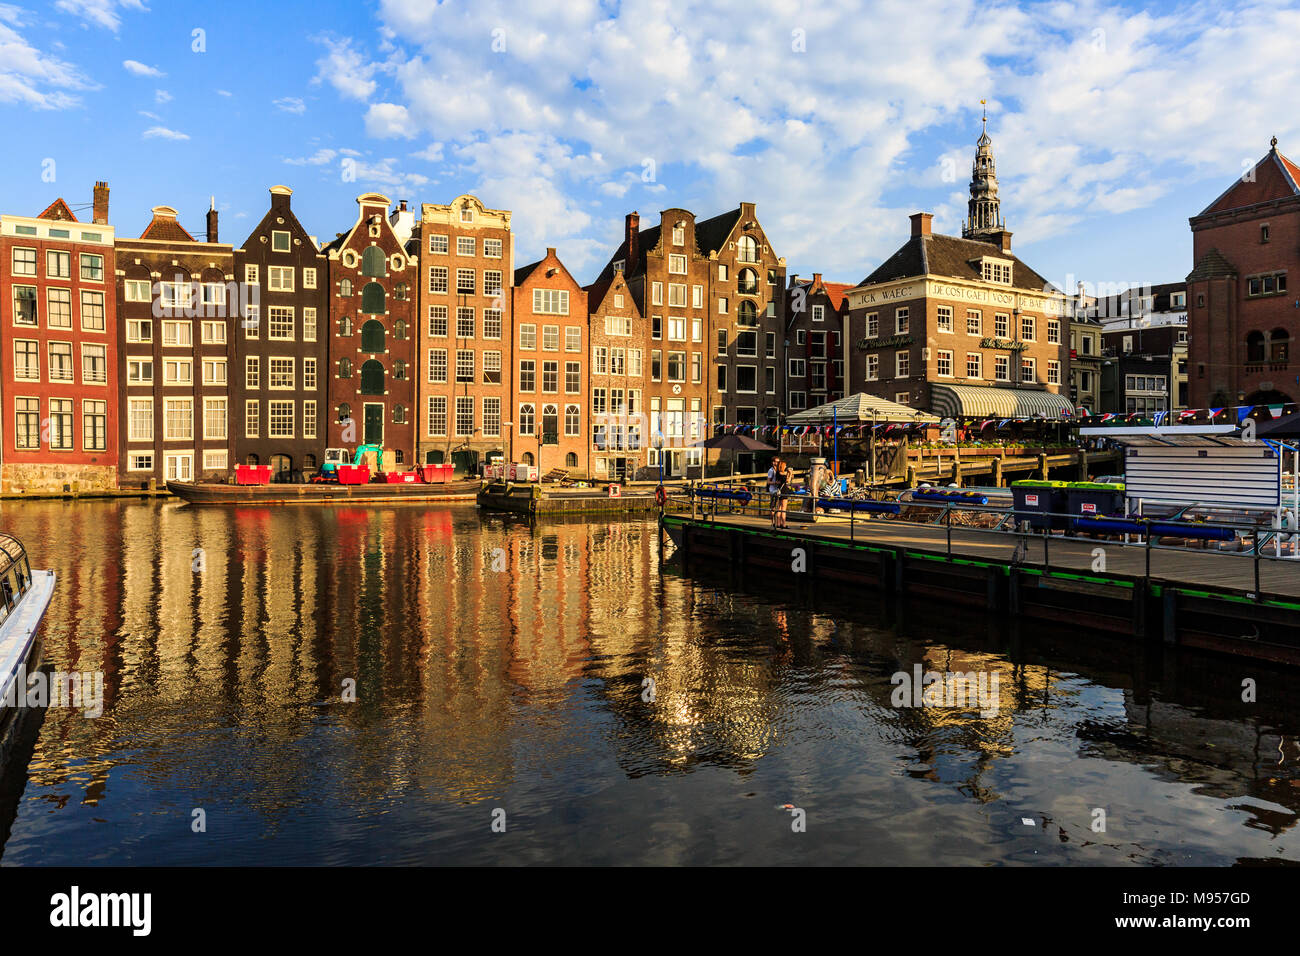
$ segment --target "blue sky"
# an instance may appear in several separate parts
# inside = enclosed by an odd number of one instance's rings
[[[1300,8],[1282,3],[1123,5],[1090,2],[881,4],[638,0],[477,3],[401,0],[337,3],[153,0],[0,0],[0,112],[13,134],[0,154],[0,210],[31,215],[58,196],[87,204],[96,178],[112,187],[111,219],[123,235],[139,235],[154,204],[174,205],[191,231],[199,233],[210,194],[222,212],[222,240],[240,242],[266,209],[269,185],[289,184],[299,218],[323,240],[351,226],[357,194],[375,188],[418,205],[473,192],[490,206],[513,209],[520,264],[554,244],[580,281],[590,281],[618,242],[625,212],[636,209],[652,222],[660,209],[681,205],[705,217],[750,200],[789,271],[856,283],[905,239],[911,211],[932,211],[937,231],[959,232],[981,100],[987,97],[1005,215],[1017,254],[1058,285],[1174,281],[1192,268],[1188,220],[1266,151],[1272,134],[1290,156],[1300,157],[1300,121],[1290,100],[1300,75],[1291,40],[1300,32]]]

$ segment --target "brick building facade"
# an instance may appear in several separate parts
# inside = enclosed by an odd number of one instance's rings
[[[80,222],[63,199],[56,200],[36,217],[0,216],[0,347],[3,351],[2,414],[0,429],[0,490],[40,492],[111,490],[117,485],[118,445],[118,382],[117,309],[113,283],[115,266],[113,226],[108,225],[108,186],[101,182],[94,186],[91,223]]]
[[[154,206],[151,221],[138,239],[118,237],[115,242],[118,343],[122,363],[118,391],[121,424],[118,432],[121,486],[135,488],[165,481],[226,480],[229,474],[233,430],[228,383],[232,351],[229,331],[242,316],[243,306],[235,279],[232,245],[219,243],[217,212],[209,209],[205,240],[196,240],[179,222],[174,207]]]
[[[361,444],[376,444],[385,450],[383,469],[390,470],[408,467],[415,462],[415,371],[418,261],[406,248],[406,238],[398,235],[388,217],[389,198],[376,192],[358,196],[358,216],[351,229],[323,247],[329,262],[329,292],[330,296],[327,447],[354,449]]]
[[[512,378],[514,432],[511,447],[518,461],[537,465],[543,475],[557,467],[583,477],[591,474],[587,406],[592,399],[587,370],[607,367],[614,356],[594,345],[588,354],[588,296],[558,258],[555,248],[548,248],[544,258],[515,270],[511,292],[515,358]],[[610,403],[609,412],[622,413]]]
[[[1295,307],[1295,292],[1288,289],[1289,266],[1300,265],[1300,168],[1280,153],[1274,138],[1269,153],[1199,214],[1191,218],[1194,270],[1186,277],[1189,343],[1188,406],[1213,407],[1241,404],[1276,404],[1296,401],[1300,394],[1295,372],[1290,369],[1290,350],[1300,330],[1300,315]]]
[[[231,325],[234,366],[229,369],[233,418],[233,464],[271,464],[275,471],[302,471],[307,478],[320,464],[325,446],[326,386],[329,374],[329,261],[290,209],[292,189],[279,185],[270,188],[270,209],[234,254],[236,279],[246,287],[249,304],[256,303],[256,313]]]
[[[648,467],[646,440],[648,428],[645,394],[648,372],[647,360],[650,331],[623,274],[618,271],[612,278],[594,283],[587,288],[589,319],[588,333],[592,355],[604,355],[604,362],[591,361],[589,368],[591,421],[590,436],[591,476],[596,479],[632,479]],[[612,410],[617,407],[625,409],[621,415]]]
[[[834,401],[846,395],[848,308],[846,294],[851,284],[825,282],[820,273],[815,273],[810,280],[792,276],[786,294],[787,323],[783,338],[785,385],[783,400],[786,414]]]
[[[420,250],[418,354],[418,457],[421,462],[455,461],[458,471],[474,472],[485,455],[508,453],[513,351],[510,287],[514,254],[509,211],[488,208],[473,195],[462,195],[448,205],[423,204],[417,242]]]

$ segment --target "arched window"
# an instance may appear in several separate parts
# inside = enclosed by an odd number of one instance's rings
[[[270,457],[269,462],[273,475],[292,470],[292,462],[289,456],[282,454],[275,454]]]
[[[407,366],[405,362],[400,360],[393,363],[393,377],[398,380],[405,380],[407,377]]]
[[[393,414],[393,422],[396,424],[404,424],[406,421],[406,410],[404,406],[399,404],[394,407]]]
[[[534,435],[535,413],[534,405],[530,404],[524,404],[520,406],[519,419],[519,429],[518,433],[521,435]]]
[[[558,441],[559,422],[558,405],[548,404],[543,407],[541,428],[544,441]]]
[[[581,434],[580,429],[580,409],[578,405],[574,404],[570,404],[566,406],[565,415],[565,432],[566,436],[577,436]]]
[[[353,289],[353,284],[351,280],[344,278],[340,283],[339,295],[342,297],[350,297],[354,294]]]
[[[407,335],[407,324],[404,320],[398,319],[394,325],[394,335],[395,339],[402,340],[406,339]]]
[[[381,362],[371,359],[361,365],[361,375],[360,392],[364,395],[383,395],[385,390],[384,377],[385,377],[384,368]]]
[[[386,298],[384,289],[379,283],[371,282],[365,285],[362,290],[361,305],[360,311],[367,314],[383,314],[386,310]]]
[[[339,360],[338,367],[338,373],[340,378],[351,378],[352,374],[352,364],[350,358],[344,357]]]
[[[345,337],[350,337],[353,333],[353,325],[351,317],[346,317],[341,318],[339,324],[339,335]]]
[[[757,273],[752,269],[747,268],[740,271],[737,278],[738,286],[738,291],[743,294],[757,295],[759,291],[759,285]]]
[[[737,321],[739,325],[753,326],[757,326],[757,312],[755,304],[751,301],[747,300],[741,300],[738,305],[737,310]]]
[[[245,464],[251,466],[256,466],[260,463],[259,458],[256,454],[250,454],[246,456]]]
[[[303,471],[314,471],[317,466],[317,460],[315,454],[306,454],[303,458]]]
[[[377,353],[385,351],[385,330],[381,322],[372,319],[365,322],[361,328],[361,351],[371,353]]]
[[[577,454],[573,452],[569,452],[566,456],[565,462],[565,466],[571,468],[576,467],[578,463],[578,458]]]
[[[1272,331],[1269,341],[1270,361],[1277,362],[1288,362],[1289,344],[1290,334],[1284,329],[1278,328]]]
[[[1266,342],[1264,334],[1258,331],[1254,331],[1249,333],[1246,339],[1247,351],[1247,356],[1246,360],[1249,362],[1261,362],[1265,360],[1266,346]]]
[[[343,422],[350,420],[351,416],[351,409],[349,403],[341,403],[337,408],[338,421]]]
[[[361,263],[361,274],[370,277],[383,277],[385,273],[386,256],[380,247],[372,245],[363,251]]]
[[[532,466],[534,462],[533,456],[531,452],[525,452],[522,457],[522,463],[528,466]]]
[[[737,257],[740,262],[758,262],[757,244],[754,238],[750,236],[743,236],[738,240],[737,247]]]

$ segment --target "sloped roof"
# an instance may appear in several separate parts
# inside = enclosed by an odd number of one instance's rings
[[[516,286],[521,285],[544,260],[538,260],[534,262],[515,269],[513,282]]]
[[[1233,277],[1237,276],[1237,270],[1222,254],[1217,248],[1212,248],[1196,262],[1193,271],[1187,275],[1187,282],[1217,278]]]
[[[1051,283],[1012,253],[1002,251],[1000,247],[987,242],[937,234],[912,237],[861,282],[859,286],[930,274],[977,281],[981,281],[980,258],[988,256],[1009,260],[1013,263],[1012,286],[1017,288],[1041,290],[1056,289]]]
[[[58,198],[43,211],[38,215],[38,219],[79,222],[67,205],[64,199]]]
[[[712,252],[720,250],[741,216],[741,205],[705,220],[695,220],[695,243],[697,252],[706,257]],[[633,276],[644,272],[644,266],[647,252],[655,248],[660,242],[661,225],[656,225],[638,231],[638,254],[634,262],[628,261],[626,236],[598,276],[598,280],[609,280],[614,273],[613,263],[620,260],[625,262],[624,275]]]
[[[1219,212],[1300,195],[1300,167],[1276,150],[1276,139],[1273,148],[1253,167],[1250,175],[1238,178],[1222,193],[1193,219]]]
[[[139,238],[153,240],[194,242],[194,238],[177,221],[176,212],[168,207],[155,207],[152,219]]]

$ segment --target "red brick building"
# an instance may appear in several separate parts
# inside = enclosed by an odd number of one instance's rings
[[[389,198],[375,192],[358,196],[359,215],[351,228],[323,248],[329,259],[330,307],[330,368],[328,372],[328,447],[354,449],[361,444],[377,444],[385,450],[384,469],[408,467],[415,462],[415,367],[417,258],[408,252],[405,237],[398,235],[388,217]]]
[[[809,279],[792,276],[787,293],[787,322],[784,334],[785,388],[783,399],[788,414],[836,400],[846,394],[846,349],[849,312],[846,295],[852,284],[825,282],[819,272]]]
[[[5,491],[109,490],[116,487],[118,458],[117,423],[118,398],[117,311],[113,285],[115,265],[113,227],[108,225],[108,185],[102,181],[94,186],[91,223],[80,222],[63,199],[56,200],[36,217],[0,216],[0,344],[3,353],[3,419],[0,425],[0,487]]]
[[[561,467],[583,478],[591,473],[587,407],[589,388],[586,358],[588,319],[588,296],[560,261],[554,248],[547,248],[545,258],[514,270],[512,296],[515,359],[513,373],[514,435],[510,449],[514,460],[538,466],[542,474]],[[610,354],[593,346],[591,369],[609,368]],[[621,398],[619,407],[608,410],[616,415],[625,413]]]
[[[227,480],[231,466],[232,428],[228,383],[232,349],[230,332],[245,307],[235,281],[232,245],[219,243],[217,210],[208,210],[206,240],[196,240],[179,222],[174,207],[153,207],[151,221],[138,239],[118,237],[115,244],[118,335],[121,369],[117,392],[120,410],[120,485],[135,488],[165,481]]]
[[[418,342],[418,450],[420,462],[455,462],[458,471],[474,473],[486,455],[508,455],[511,417],[511,374],[513,355],[510,284],[513,272],[514,250],[509,211],[488,208],[474,196],[462,195],[449,204],[423,204],[415,247],[420,258]]]
[[[1300,396],[1296,372],[1290,368],[1290,351],[1300,331],[1300,312],[1295,308],[1296,290],[1288,288],[1288,273],[1294,264],[1300,273],[1300,167],[1278,152],[1275,137],[1267,155],[1189,222],[1192,230],[1194,267],[1186,280],[1189,342],[1188,405],[1193,408],[1295,402]]]
[[[589,316],[588,329],[592,358],[587,365],[590,384],[590,476],[596,479],[632,479],[648,467],[646,441],[648,422],[644,398],[648,373],[646,362],[649,327],[639,310],[624,275],[620,271],[611,278],[594,283],[586,288]]]

